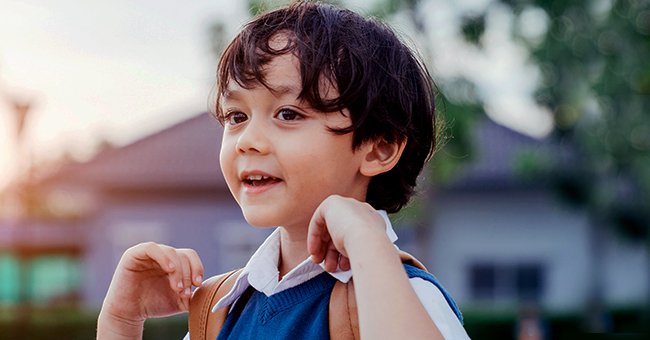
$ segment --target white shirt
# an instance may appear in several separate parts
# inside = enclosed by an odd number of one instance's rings
[[[309,280],[324,272],[324,263],[316,264],[309,257],[279,280],[278,262],[280,254],[280,231],[278,227],[262,244],[250,259],[241,272],[231,291],[222,298],[213,308],[213,312],[223,307],[232,305],[249,286],[269,296],[296,286]],[[463,327],[441,292],[435,285],[428,281],[420,278],[409,278],[411,284],[424,307],[444,338],[448,340],[465,339],[469,338]],[[379,211],[386,223],[386,233],[393,244],[398,239],[385,211]],[[329,274],[341,282],[347,283],[353,275],[351,270],[346,271],[338,270]],[[183,340],[190,340],[188,333]]]

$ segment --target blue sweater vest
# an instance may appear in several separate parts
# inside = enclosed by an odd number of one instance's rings
[[[224,322],[218,340],[231,339],[329,339],[329,301],[336,279],[325,272],[306,282],[268,297],[250,287],[238,300]],[[462,323],[462,315],[451,297],[432,274],[409,265],[404,265],[409,278],[419,277],[432,283],[439,288],[449,305]]]

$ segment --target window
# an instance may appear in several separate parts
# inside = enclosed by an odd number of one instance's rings
[[[31,301],[35,303],[64,303],[76,300],[80,288],[81,278],[79,261],[74,257],[62,255],[51,255],[49,256],[40,256],[31,260],[28,272],[28,278],[27,293]]]
[[[20,263],[15,256],[8,254],[0,254],[0,305],[8,305],[22,303],[21,299],[25,299],[29,302],[37,304],[69,303],[78,300],[81,287],[81,266],[79,258],[71,255],[59,254],[54,254],[30,256]],[[27,282],[21,283],[21,279]]]
[[[0,305],[17,303],[19,299],[19,280],[20,270],[18,262],[11,254],[0,254]]]
[[[473,299],[480,301],[500,301],[504,302],[519,301],[540,301],[544,291],[545,269],[540,263],[495,263],[481,262],[470,264],[469,269],[468,278],[470,291]]]
[[[474,266],[470,272],[471,292],[472,290],[474,298],[481,299],[493,299],[496,288],[496,283],[495,266],[483,264],[479,264]]]
[[[540,265],[530,264],[517,265],[515,269],[515,291],[516,291],[518,300],[529,301],[538,301],[542,293],[542,269]]]

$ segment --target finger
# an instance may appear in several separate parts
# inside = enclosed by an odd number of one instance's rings
[[[328,248],[327,254],[325,260],[325,270],[329,272],[333,272],[336,271],[338,264],[339,257],[340,253],[332,246],[329,250]]]
[[[184,295],[181,296],[180,301],[179,307],[184,311],[189,311],[190,301],[190,297],[188,297]]]
[[[350,262],[348,257],[341,255],[340,259],[339,260],[339,266],[342,271],[346,271],[351,269],[351,267]]]
[[[316,263],[320,263],[324,260],[327,253],[327,246],[330,240],[330,236],[326,226],[325,221],[321,213],[321,209],[319,205],[312,217],[308,229],[307,247],[312,259]]]
[[[128,249],[123,257],[131,256],[136,260],[142,263],[154,263],[164,271],[168,273],[174,272],[176,269],[176,264],[170,256],[162,249],[163,245],[157,244],[153,242],[149,242],[145,243],[142,243]]]
[[[189,297],[182,293],[184,292],[179,292],[177,298],[177,305],[180,311],[188,311],[189,309],[190,301],[190,297]]]
[[[180,251],[184,253],[187,257],[189,261],[191,274],[192,282],[195,286],[199,286],[203,283],[204,268],[199,256],[195,250],[191,249],[181,249]]]
[[[192,274],[190,261],[186,253],[182,252],[183,251],[178,251],[178,256],[180,260],[181,264],[181,271],[182,277],[183,289],[181,293],[183,297],[187,297],[191,296],[192,279],[191,274]]]
[[[165,253],[167,257],[171,260],[174,270],[169,273],[169,277],[170,287],[175,291],[179,292],[183,291],[185,285],[183,281],[183,267],[184,265],[180,256],[176,249],[172,247],[164,245],[160,245],[161,251]]]

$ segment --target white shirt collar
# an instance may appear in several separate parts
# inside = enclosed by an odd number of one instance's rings
[[[289,272],[279,281],[278,261],[280,254],[280,231],[277,227],[267,238],[252,256],[241,272],[231,291],[222,298],[213,308],[213,312],[223,307],[233,304],[249,286],[269,296],[299,285],[324,272],[324,263],[316,264],[309,257]],[[390,241],[394,243],[398,238],[393,229],[386,212],[382,210],[377,211],[383,218],[386,224],[386,232]],[[343,283],[347,283],[353,275],[351,270],[344,271],[338,270],[329,274]]]

